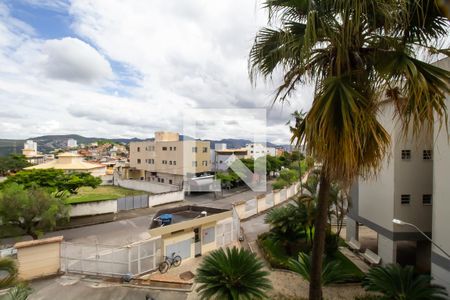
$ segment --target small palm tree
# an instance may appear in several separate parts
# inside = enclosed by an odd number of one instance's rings
[[[363,281],[363,285],[367,291],[379,292],[384,296],[380,299],[401,300],[445,300],[447,294],[445,290],[442,286],[431,284],[431,277],[427,275],[416,275],[412,266],[402,267],[398,265],[389,265],[385,267],[375,267],[371,269]]]
[[[17,267],[13,259],[8,258],[4,258],[0,259],[0,272],[5,273],[7,273],[7,275],[0,278],[0,289],[2,289],[10,286],[13,285],[17,278],[18,272],[18,271]]]
[[[263,264],[253,254],[246,250],[234,247],[225,250],[221,248],[212,252],[205,258],[203,262],[197,270],[197,274],[195,279],[196,283],[200,284],[196,291],[199,292],[201,299],[266,299],[266,292],[272,288],[270,281],[267,277],[269,273],[263,270]]]
[[[334,283],[341,282],[348,278],[349,276],[343,273],[341,269],[341,263],[338,261],[324,261],[323,263],[322,274],[321,278],[323,286]],[[298,260],[290,258],[289,261],[289,266],[291,270],[297,273],[303,277],[306,281],[310,282],[311,264],[311,257],[305,253],[300,252],[298,256]]]

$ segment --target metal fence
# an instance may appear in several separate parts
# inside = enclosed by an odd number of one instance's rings
[[[142,195],[138,195],[125,197],[117,199],[117,211],[130,210],[140,208],[145,208],[149,206],[149,197],[146,193]]]
[[[134,275],[142,274],[156,269],[162,259],[161,242],[161,238],[152,239],[119,247],[103,245],[92,245],[63,242],[61,246],[61,270],[66,272],[96,275],[111,276],[121,276],[130,273]]]

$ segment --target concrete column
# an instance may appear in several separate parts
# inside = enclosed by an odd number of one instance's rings
[[[416,245],[416,265],[417,269],[421,272],[426,273],[430,272],[431,264],[431,243],[428,241],[417,241]]]
[[[442,267],[434,263],[431,263],[431,274],[433,278],[433,283],[443,286],[448,290],[446,291],[450,294],[450,270]]]
[[[378,234],[378,256],[380,256],[382,260],[381,262],[383,266],[384,265],[394,263],[396,263],[397,251],[397,242],[390,239],[380,234]]]
[[[349,217],[347,217],[346,222],[346,240],[347,242],[351,240],[353,237],[355,240],[359,240],[359,227],[358,222],[357,222]]]

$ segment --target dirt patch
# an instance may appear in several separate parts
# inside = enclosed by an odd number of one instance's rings
[[[186,271],[188,272],[184,272],[179,275],[180,279],[185,280],[183,281],[188,281],[194,278],[194,274],[190,271]]]

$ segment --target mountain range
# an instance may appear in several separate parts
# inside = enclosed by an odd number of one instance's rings
[[[1,139],[0,140],[0,156],[4,156],[13,153],[22,153],[23,145],[26,140],[32,140],[36,142],[38,147],[38,151],[44,153],[48,153],[56,149],[66,148],[68,139],[73,139],[77,140],[78,144],[87,144],[100,141],[111,141],[117,143],[124,143],[126,144],[133,141],[142,141],[145,139],[132,138],[128,139],[124,138],[114,138],[110,139],[106,138],[90,137],[86,137],[74,134],[67,135],[48,135],[29,138],[25,140]],[[228,148],[238,148],[243,147],[252,141],[245,139],[224,139],[220,140],[210,140],[212,150],[216,143],[226,143]],[[291,145],[279,145],[268,142],[265,144],[269,147],[282,147],[287,150],[290,150]],[[180,139],[184,139],[186,137],[180,136]]]

